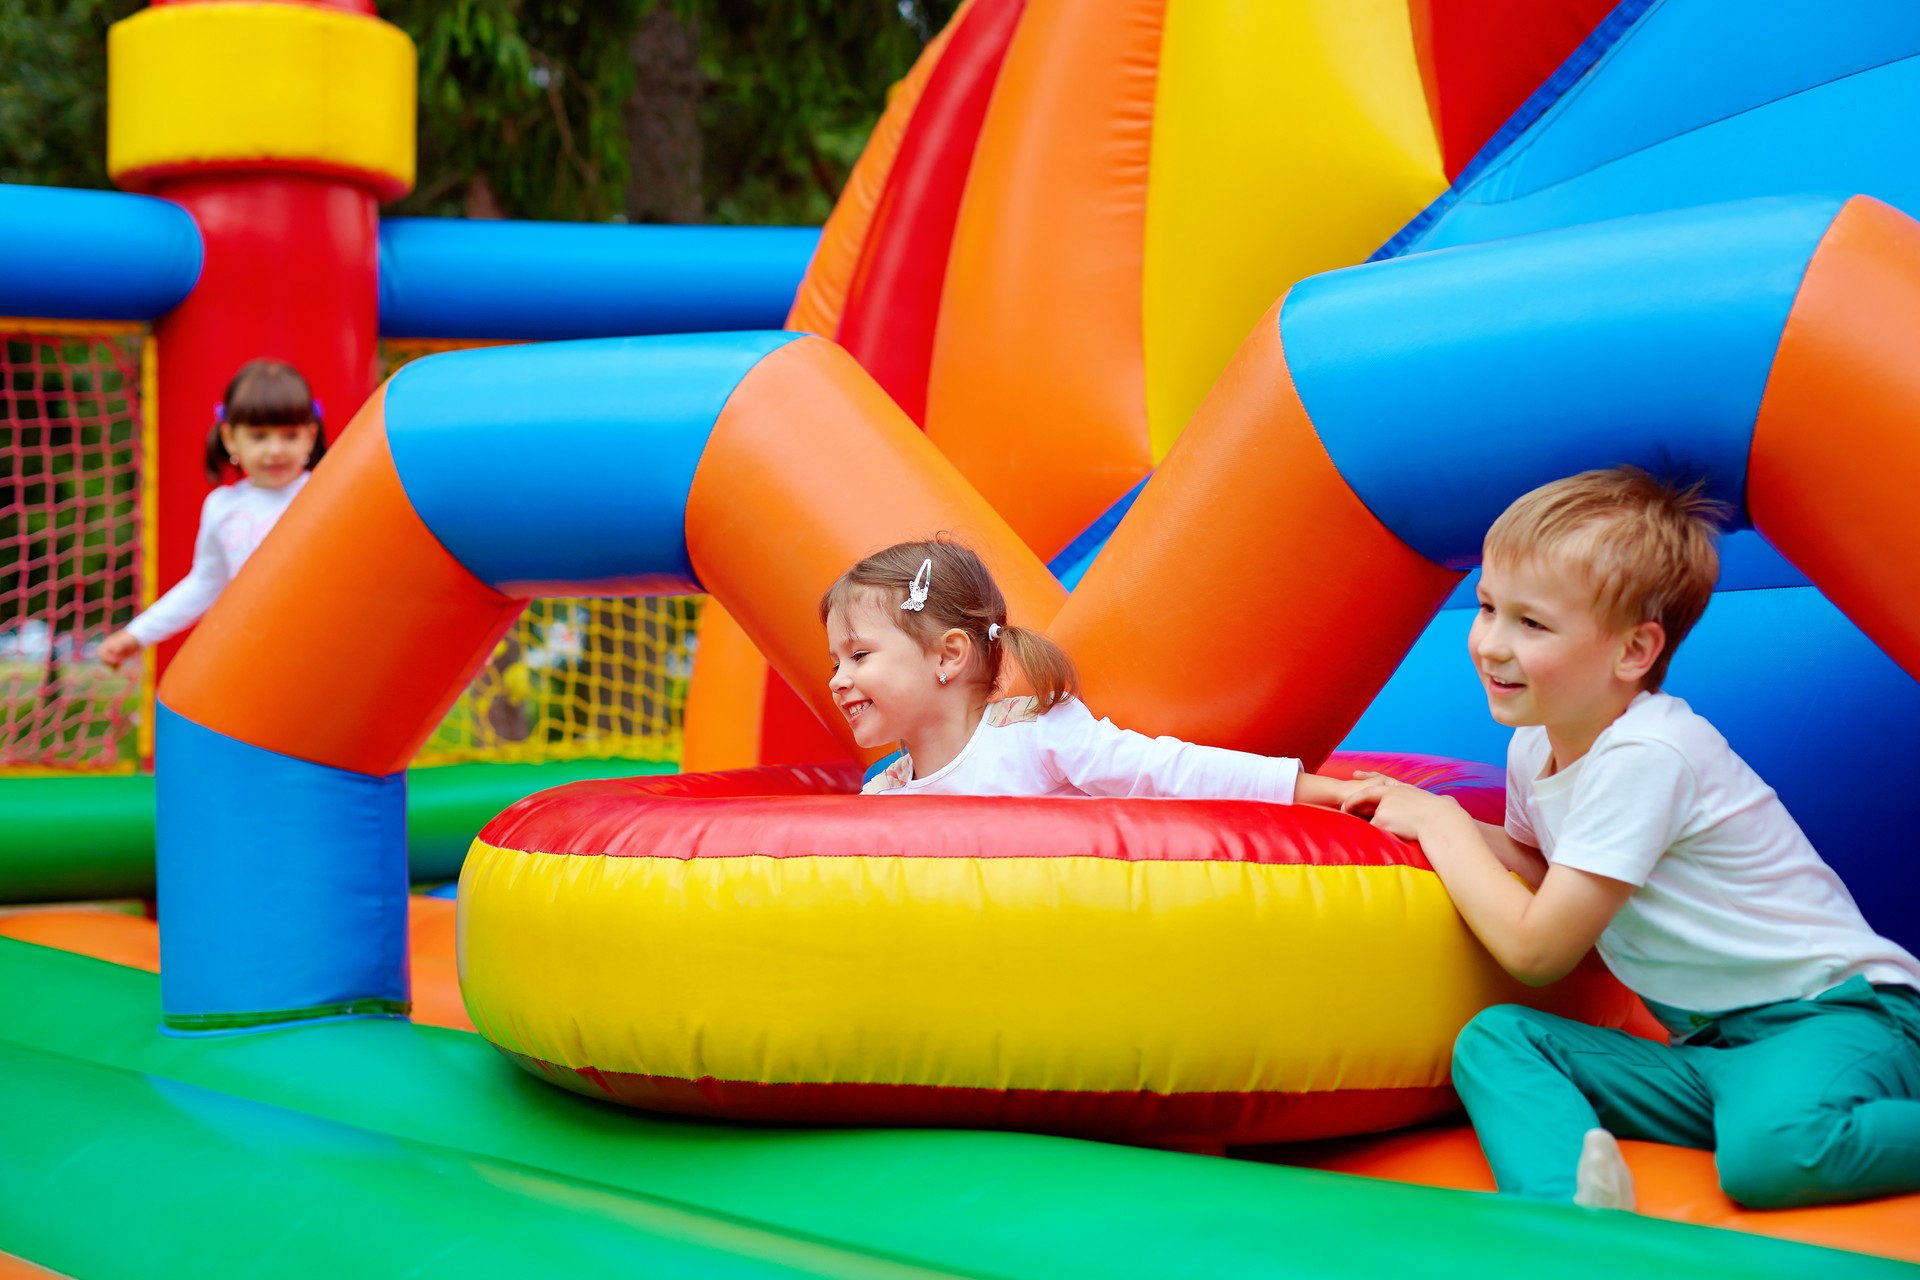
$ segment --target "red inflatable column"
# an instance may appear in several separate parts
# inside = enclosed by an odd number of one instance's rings
[[[109,170],[120,185],[173,199],[195,215],[206,247],[203,274],[190,298],[158,323],[158,571],[162,590],[179,580],[190,567],[200,508],[209,487],[202,468],[206,432],[234,369],[261,355],[287,360],[305,373],[322,405],[332,439],[376,386],[378,326],[378,201],[405,194],[413,179],[415,54],[406,34],[376,18],[367,2],[226,5],[206,0],[155,0],[153,7],[114,26],[110,34]],[[179,644],[176,639],[157,654],[162,671]]]

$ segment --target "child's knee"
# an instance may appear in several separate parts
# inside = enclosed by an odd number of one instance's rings
[[[1540,1026],[1538,1011],[1515,1005],[1497,1005],[1483,1010],[1468,1022],[1457,1035],[1452,1052],[1452,1076],[1456,1089],[1471,1088],[1476,1079],[1498,1079],[1501,1067],[1512,1063],[1516,1057],[1537,1055]]]
[[[1514,1050],[1532,1044],[1539,1024],[1537,1012],[1520,1005],[1496,1005],[1483,1010],[1472,1018],[1457,1035],[1453,1050],[1456,1066],[1464,1058],[1470,1060],[1492,1053],[1505,1056]]]
[[[1841,1167],[1836,1157],[1847,1118],[1836,1112],[1802,1122],[1776,1126],[1745,1134],[1720,1133],[1717,1138],[1716,1164],[1721,1188],[1729,1198],[1745,1208],[1761,1210],[1799,1207],[1855,1199],[1853,1171]]]

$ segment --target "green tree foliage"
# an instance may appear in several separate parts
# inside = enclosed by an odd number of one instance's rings
[[[399,211],[442,214],[498,212],[513,217],[602,220],[625,212],[630,141],[621,110],[634,91],[632,41],[642,18],[665,6],[693,31],[697,50],[702,193],[708,221],[743,223],[818,223],[828,212],[883,106],[888,86],[905,73],[930,37],[950,18],[957,0],[457,0],[388,0],[381,14],[412,34],[421,52],[420,186]]]
[[[906,73],[928,39],[949,21],[958,0],[700,0],[700,62],[706,83],[700,118],[706,143],[705,185],[710,220],[734,223],[818,223],[826,217],[883,106],[888,87]]]
[[[644,18],[665,7],[691,30],[695,73],[684,78],[697,98],[699,200],[708,222],[817,223],[827,214],[885,101],[885,93],[955,10],[959,0],[383,0],[379,12],[414,37],[420,52],[419,186],[394,212],[604,221],[627,213],[632,137],[622,111],[634,93],[634,36]],[[0,0],[0,180],[83,187],[105,185],[105,28],[142,7],[140,0]]]
[[[633,85],[627,43],[649,0],[388,0],[380,14],[413,36],[420,54],[419,184],[396,212],[488,215],[551,219],[605,220],[622,212],[628,157],[620,110]]]
[[[142,0],[5,0],[0,5],[0,105],[0,182],[95,188],[109,186],[105,171],[106,31],[111,24],[143,7]]]

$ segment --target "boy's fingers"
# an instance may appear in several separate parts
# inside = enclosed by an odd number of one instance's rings
[[[1391,811],[1397,807],[1391,795],[1382,793],[1373,809],[1372,822],[1377,826],[1387,825],[1391,820]]]
[[[1378,779],[1373,779],[1364,786],[1349,794],[1341,803],[1342,812],[1351,812],[1360,807],[1377,807],[1385,794],[1385,787],[1381,785]]]

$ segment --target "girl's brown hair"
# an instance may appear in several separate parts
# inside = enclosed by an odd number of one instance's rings
[[[980,657],[988,691],[998,688],[1008,652],[1034,689],[1042,713],[1078,692],[1077,672],[1067,653],[1039,631],[1008,625],[1006,601],[983,561],[969,548],[943,538],[895,544],[858,562],[830,586],[818,606],[823,625],[831,611],[868,594],[878,597],[901,628],[929,653],[949,629],[967,633]],[[920,611],[899,609],[923,563],[932,561],[926,603]],[[997,638],[989,639],[988,628],[998,625]]]
[[[325,429],[320,408],[303,376],[287,362],[259,358],[243,365],[231,380],[208,436],[205,457],[206,476],[212,484],[222,484],[230,460],[221,433],[222,426],[301,426],[312,422],[316,427],[314,443],[305,467],[312,469],[326,452]]]

